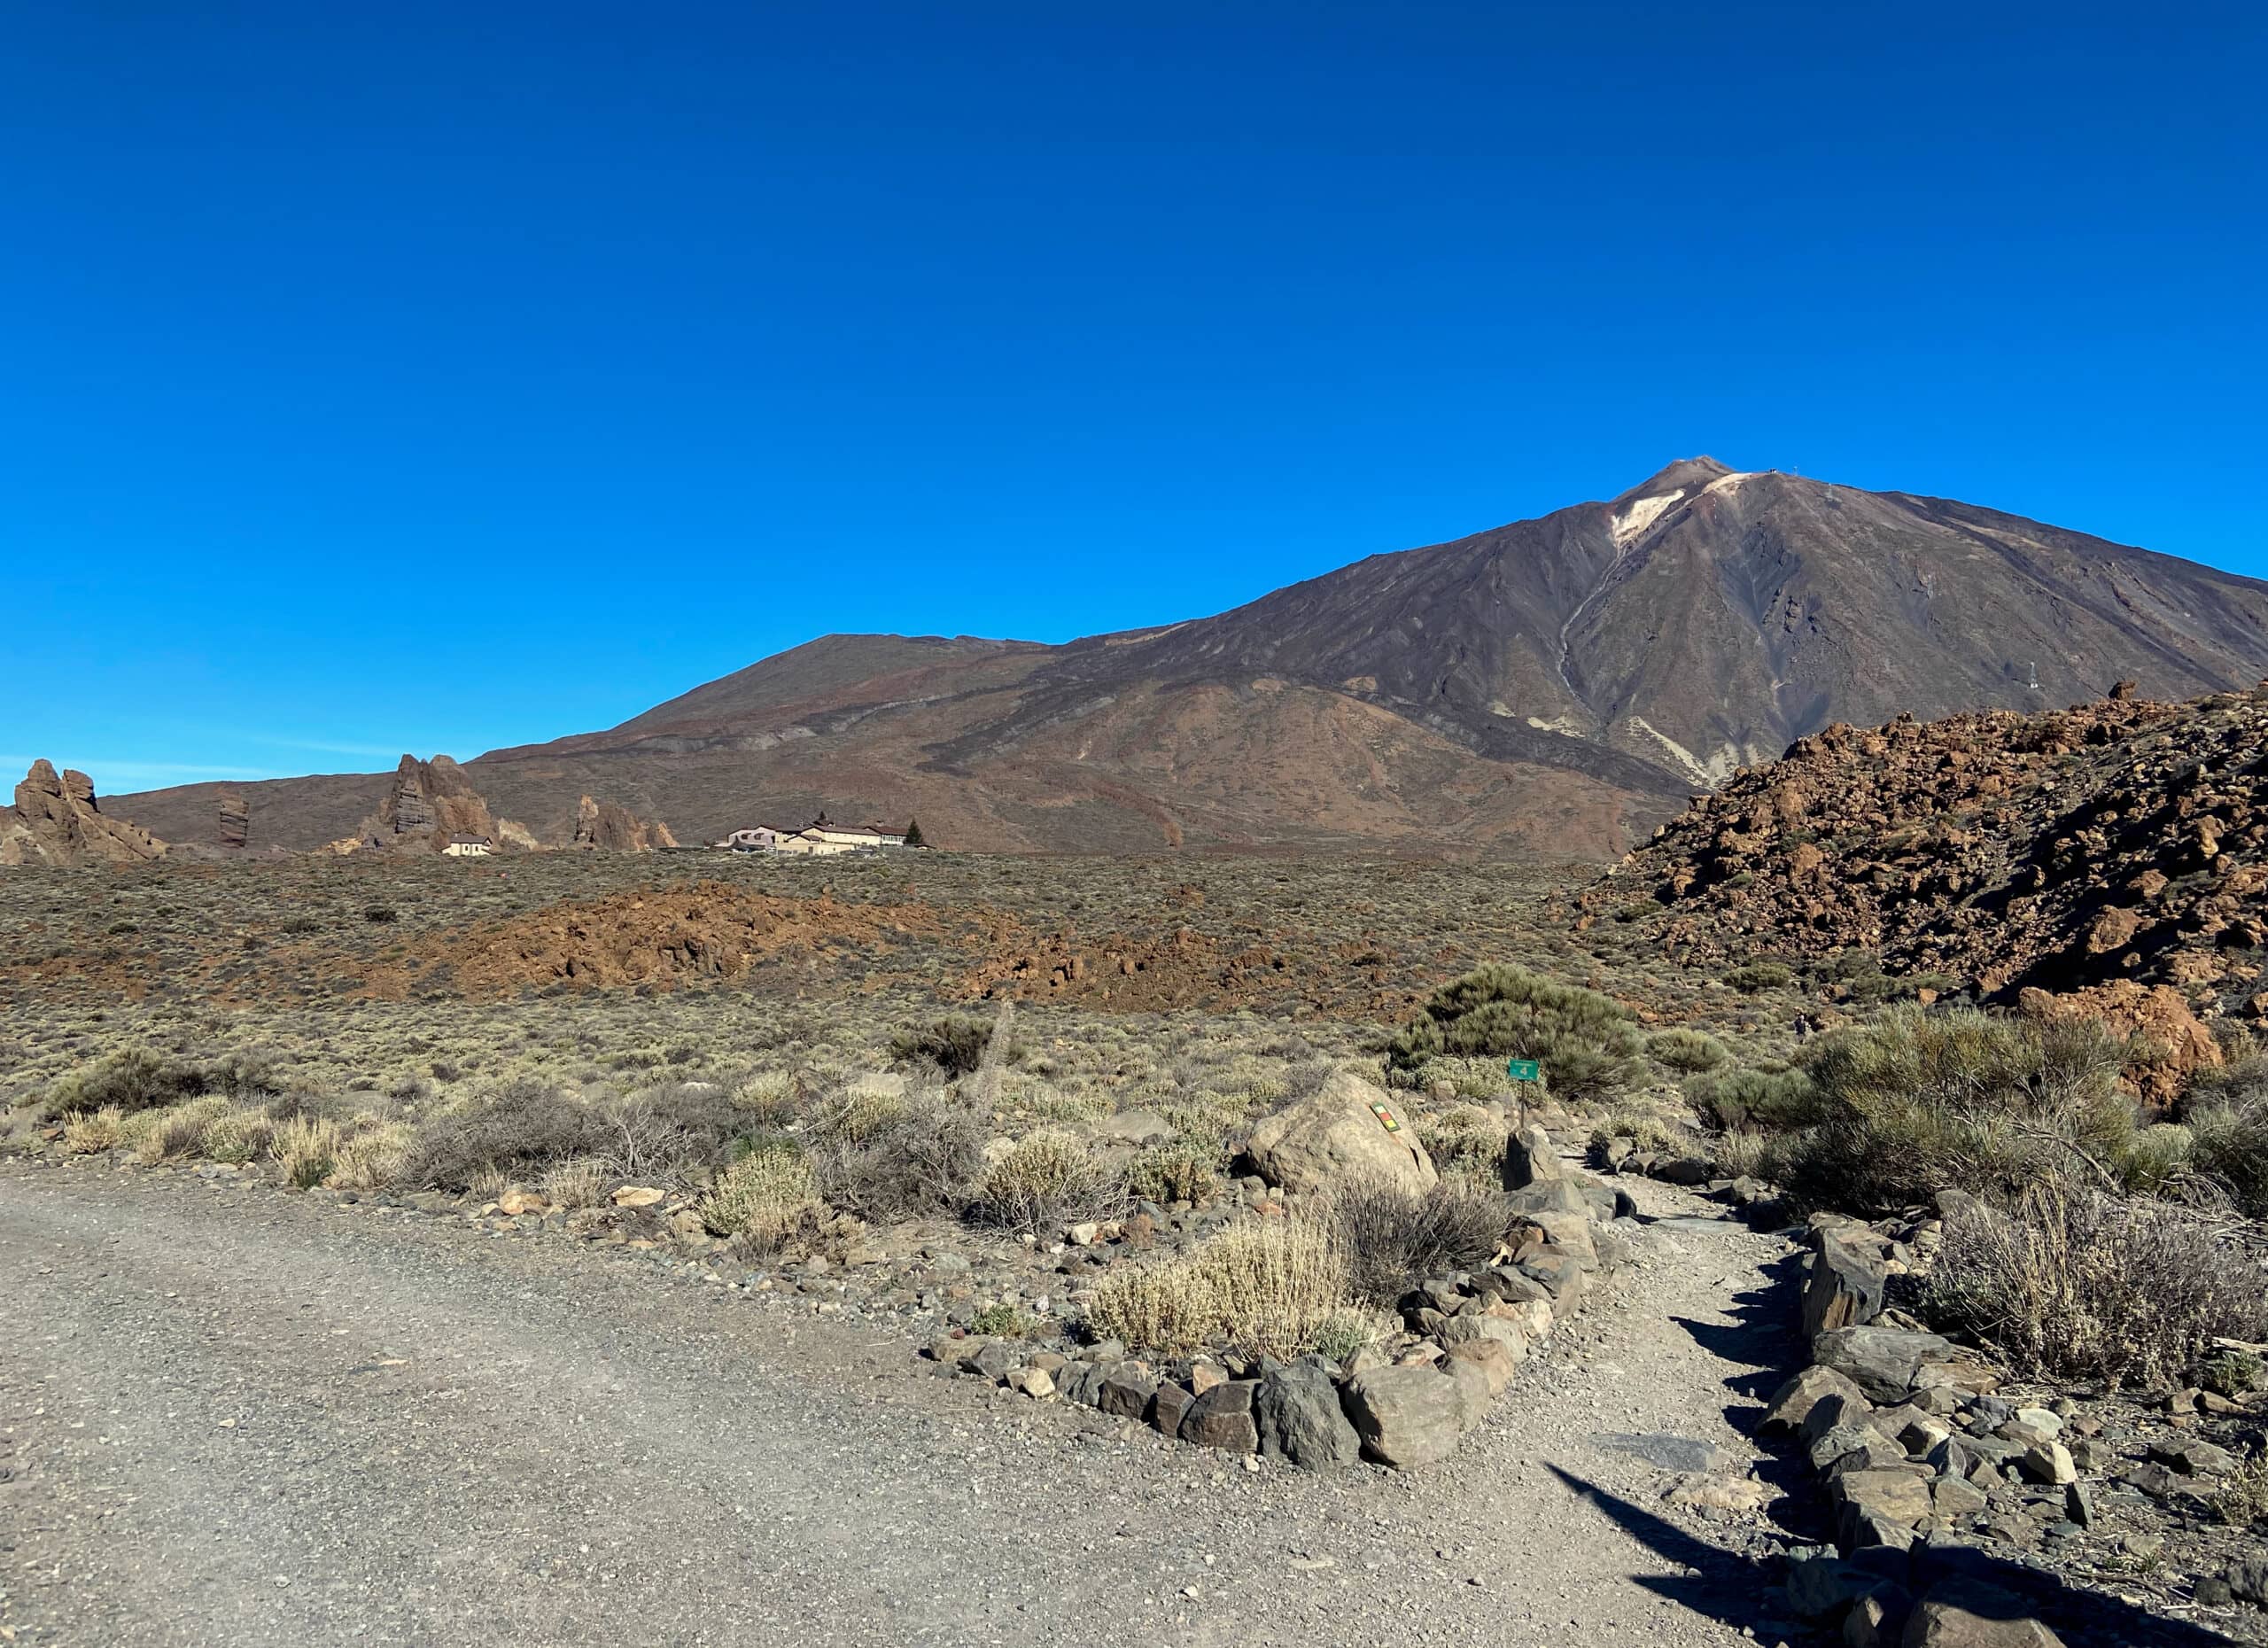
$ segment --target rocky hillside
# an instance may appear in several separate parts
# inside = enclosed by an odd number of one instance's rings
[[[83,773],[69,769],[59,774],[46,759],[34,760],[23,781],[15,786],[13,805],[0,811],[0,866],[135,863],[165,857],[167,844],[131,822],[105,814],[98,806],[92,781]]]
[[[1622,495],[1431,548],[1375,556],[1211,618],[1052,646],[961,638],[828,636],[689,692],[607,731],[490,753],[470,765],[484,795],[553,839],[580,794],[687,822],[698,836],[817,814],[920,820],[936,844],[1015,851],[1314,850],[1611,858],[1702,790],[1830,723],[2088,700],[2121,677],[2170,699],[2251,682],[2268,671],[2268,585],[1966,504],[1728,468],[1705,457],[1676,463]],[[270,828],[296,811],[313,845],[353,780],[324,778],[253,787]],[[153,826],[210,829],[214,805],[194,788],[131,798]]]
[[[2066,711],[2025,715],[2000,711],[1924,722],[1903,716],[1871,730],[1837,724],[1798,742],[1783,760],[1750,771],[1691,806],[1584,901],[1594,913],[1647,897],[1668,905],[1666,944],[1691,960],[1801,958],[1863,948],[1897,969],[1939,971],[2004,999],[2031,990],[2088,994],[2165,1035],[2187,1033],[2165,991],[2203,1014],[2268,1017],[2268,687],[2173,704],[2140,700],[2124,682],[2111,697]]]

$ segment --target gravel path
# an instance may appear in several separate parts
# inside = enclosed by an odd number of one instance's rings
[[[1751,1526],[1654,1522],[1669,1474],[1604,1435],[1666,1432],[1753,1457],[1728,1419],[1784,1350],[1785,1294],[1761,1298],[1784,1244],[1729,1226],[1651,1232],[1641,1264],[1522,1373],[1487,1424],[1446,1465],[1406,1477],[1366,1467],[1328,1480],[1169,1444],[1126,1423],[928,1375],[900,1332],[675,1278],[619,1255],[141,1170],[37,1168],[0,1162],[0,1632],[15,1644],[789,1644],[827,1639],[894,1644],[1736,1644],[1749,1623],[1769,1643]],[[1661,1186],[1639,1186],[1652,1212],[1707,1210]]]

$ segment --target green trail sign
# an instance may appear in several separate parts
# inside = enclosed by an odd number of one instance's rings
[[[1539,1061],[1514,1059],[1508,1061],[1507,1073],[1512,1080],[1526,1082],[1536,1082],[1541,1080],[1541,1069]]]

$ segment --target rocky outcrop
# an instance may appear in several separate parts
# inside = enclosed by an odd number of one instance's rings
[[[99,810],[91,778],[74,769],[58,773],[49,761],[34,760],[24,780],[14,788],[14,805],[0,812],[0,866],[109,864],[130,864],[164,857],[167,844],[128,821],[106,816]]]
[[[392,788],[377,812],[364,821],[355,839],[364,847],[402,851],[441,851],[452,835],[481,836],[495,841],[500,827],[460,765],[444,754],[427,761],[405,753],[401,759]]]
[[[1344,1071],[1334,1073],[1318,1092],[1262,1118],[1254,1127],[1244,1153],[1256,1171],[1271,1185],[1301,1193],[1325,1189],[1349,1178],[1366,1178],[1421,1189],[1438,1178],[1433,1161],[1413,1131],[1401,1122],[1396,1107],[1387,1092]]]
[[[2189,1013],[2268,1017],[2268,687],[2172,704],[2117,696],[2059,712],[1966,714],[1928,724],[1906,716],[1870,730],[1838,725],[1796,742],[1780,761],[1741,774],[1719,793],[1700,798],[1584,900],[1586,917],[1645,895],[1667,908],[1661,942],[1691,964],[1775,955],[1789,961],[1870,952],[1891,972],[1940,973],[1997,999],[2078,994],[2082,1006],[2166,1044],[2177,1073],[2218,1060],[2212,1037]]]
[[[221,846],[227,849],[245,849],[249,839],[249,803],[240,791],[223,790],[218,795],[217,806],[219,818],[218,838]]]
[[[596,802],[590,795],[581,796],[570,845],[577,849],[594,851],[641,851],[680,845],[667,826],[660,820],[641,820],[618,804]]]

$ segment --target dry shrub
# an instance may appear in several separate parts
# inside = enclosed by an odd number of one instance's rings
[[[1204,1201],[1218,1193],[1222,1184],[1221,1169],[1223,1151],[1191,1139],[1178,1139],[1138,1154],[1127,1169],[1127,1184],[1131,1195],[1161,1204]]]
[[[1032,1232],[1080,1219],[1107,1217],[1120,1209],[1125,1199],[1124,1182],[1098,1162],[1078,1141],[1059,1133],[1042,1131],[1027,1135],[985,1172],[968,1213],[978,1223],[1021,1232]]]
[[[199,1145],[204,1155],[214,1161],[242,1165],[260,1158],[268,1147],[276,1123],[266,1108],[231,1108],[212,1118],[204,1128]]]
[[[2052,1180],[2031,1187],[2010,1212],[1967,1198],[1949,1212],[1927,1308],[1934,1322],[1972,1334],[2023,1374],[2154,1388],[2179,1380],[2215,1336],[2256,1341],[2268,1331],[2268,1299],[2260,1264],[2204,1214],[2161,1202],[2114,1196]]]
[[[1290,1358],[1317,1344],[1318,1334],[1346,1339],[1349,1270],[1334,1226],[1323,1221],[1273,1220],[1234,1224],[1177,1258],[1151,1265],[1115,1269],[1095,1287],[1088,1302],[1088,1319],[1097,1333],[1156,1353],[1176,1355],[1213,1347]]]
[[[967,1075],[978,1069],[992,1035],[991,1023],[965,1015],[939,1019],[928,1026],[893,1036],[888,1052],[896,1063],[928,1063],[950,1077]]]
[[[1477,1106],[1462,1106],[1418,1121],[1418,1136],[1435,1165],[1444,1176],[1455,1176],[1483,1186],[1502,1185],[1508,1130],[1503,1119]]]
[[[599,1157],[574,1157],[553,1165],[540,1175],[537,1182],[538,1190],[548,1204],[569,1211],[603,1204],[617,1180],[608,1163]]]
[[[2186,1097],[2182,1118],[2194,1141],[2188,1164],[2219,1185],[2248,1217],[2268,1218],[2268,1073],[2256,1055],[2235,1064],[2225,1077],[2219,1071],[2201,1076]]]
[[[342,1130],[337,1121],[315,1116],[304,1115],[291,1116],[276,1126],[268,1152],[288,1183],[303,1189],[319,1185],[335,1170],[343,1141]]]
[[[1686,1101],[1712,1125],[1728,1131],[1751,1126],[1783,1129],[1813,1125],[1821,1119],[1819,1100],[1809,1077],[1801,1069],[1775,1064],[1750,1069],[1722,1069],[1697,1076],[1683,1084]]]
[[[97,1154],[116,1147],[122,1140],[125,1113],[113,1104],[93,1111],[72,1111],[64,1116],[62,1144],[67,1153],[81,1154]]]
[[[151,1164],[192,1154],[200,1151],[207,1128],[235,1108],[226,1096],[214,1095],[161,1110],[146,1112],[133,1119],[137,1124],[130,1129],[136,1160]]]
[[[1680,1143],[1666,1123],[1655,1115],[1619,1107],[1593,1126],[1588,1146],[1595,1159],[1602,1158],[1610,1142],[1616,1138],[1628,1138],[1639,1151],[1663,1152],[1677,1148]]]
[[[939,1095],[896,1100],[886,1116],[878,1110],[859,1113],[852,1125],[821,1132],[811,1147],[811,1162],[819,1193],[830,1204],[875,1223],[959,1211],[967,1204],[983,1170],[984,1122],[967,1104]]]
[[[2218,1520],[2231,1526],[2249,1528],[2268,1521],[2268,1450],[2256,1449],[2224,1480],[2209,1502]]]
[[[113,1110],[122,1116],[169,1105],[204,1094],[207,1090],[206,1072],[196,1066],[139,1048],[128,1048],[108,1055],[85,1069],[73,1072],[54,1083],[40,1110],[50,1120],[74,1111]]]
[[[1380,1179],[1356,1179],[1332,1191],[1325,1213],[1348,1267],[1351,1290],[1357,1300],[1379,1307],[1389,1307],[1418,1281],[1485,1264],[1503,1239],[1511,1216],[1503,1195],[1452,1175],[1418,1191]]]
[[[489,1177],[532,1178],[555,1163],[582,1155],[619,1155],[624,1135],[597,1108],[536,1082],[521,1082],[492,1097],[426,1120],[400,1168],[405,1183],[462,1193]],[[619,1164],[625,1176],[634,1170],[628,1164]]]
[[[402,1163],[415,1139],[414,1130],[405,1123],[359,1117],[357,1130],[344,1136],[338,1147],[330,1181],[340,1188],[360,1191],[384,1190],[398,1183]]]
[[[743,1238],[753,1248],[776,1247],[797,1228],[815,1204],[813,1176],[808,1163],[793,1146],[781,1141],[758,1145],[732,1164],[696,1206],[707,1227],[717,1235]]]
[[[719,1084],[703,1082],[668,1083],[632,1094],[605,1112],[612,1134],[611,1157],[617,1170],[626,1178],[643,1179],[682,1178],[730,1161],[744,1139],[756,1131],[751,1114]]]

